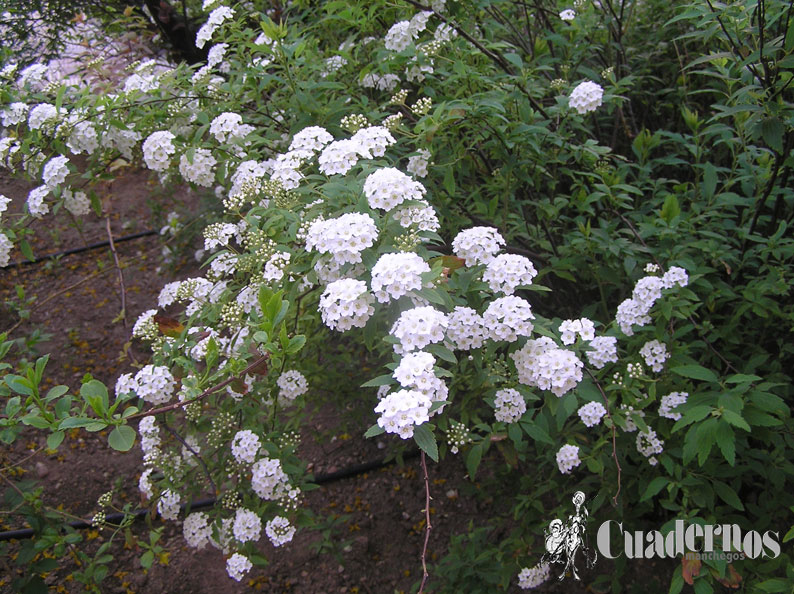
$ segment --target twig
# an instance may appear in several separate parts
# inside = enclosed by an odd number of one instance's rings
[[[123,272],[121,268],[117,251],[114,242],[111,227],[109,214],[106,218],[106,228],[109,241],[110,247],[118,274],[119,282],[121,293],[121,315],[123,324],[125,328],[127,327],[126,310],[126,288],[125,288]]]
[[[238,374],[206,390],[194,398],[174,403],[158,408],[154,408],[131,415],[124,419],[127,420],[149,416],[171,411],[188,405],[198,401],[211,394],[225,387],[237,379],[241,379],[249,372],[270,358],[269,353],[260,357]]]
[[[426,494],[425,512],[426,522],[425,539],[421,557],[423,572],[423,576],[419,591],[419,594],[422,594],[429,574],[427,568],[426,560],[428,544],[432,528],[431,524],[430,509],[431,496],[430,495],[429,480],[424,450],[421,454],[421,464],[423,470]]]
[[[162,422],[163,427],[181,443],[199,462],[212,488],[214,497],[218,497],[219,492],[207,466],[204,460],[194,448],[188,444],[186,440],[180,436],[177,432],[164,422]]]
[[[621,467],[618,461],[616,443],[616,427],[609,410],[609,403],[606,395],[598,381],[589,369],[586,369],[587,373],[595,384],[604,399],[606,413],[611,423],[612,445],[612,454],[617,471],[617,490],[612,498],[613,506],[617,508],[618,502],[618,497],[621,491]]]

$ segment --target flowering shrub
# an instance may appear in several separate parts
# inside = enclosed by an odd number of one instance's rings
[[[373,410],[368,438],[385,432],[410,441],[434,461],[461,454],[473,481],[493,446],[508,464],[486,479],[509,499],[514,523],[492,547],[505,563],[491,585],[535,587],[550,575],[536,554],[547,518],[579,487],[592,493],[591,513],[633,524],[676,517],[715,523],[740,510],[758,530],[770,526],[771,509],[794,503],[783,479],[752,459],[759,446],[780,464],[791,454],[788,368],[769,354],[784,349],[780,325],[793,319],[771,295],[783,296],[793,248],[785,234],[793,193],[777,176],[788,178],[792,115],[746,115],[771,108],[746,96],[730,95],[747,120],[717,130],[685,107],[683,131],[647,131],[670,114],[666,104],[649,113],[643,130],[631,107],[643,99],[622,43],[602,21],[620,17],[602,6],[579,4],[537,24],[529,43],[495,12],[478,28],[466,1],[386,8],[387,27],[328,2],[324,17],[295,5],[278,26],[264,13],[222,1],[206,3],[195,45],[210,48],[206,65],[131,65],[128,77],[111,93],[97,96],[87,84],[44,84],[46,73],[6,65],[2,70],[0,164],[41,184],[29,194],[24,213],[2,213],[0,264],[8,265],[16,247],[29,258],[29,217],[53,216],[62,206],[78,217],[101,212],[95,192],[79,180],[105,176],[106,163],[120,161],[149,168],[162,182],[213,188],[217,209],[203,231],[204,275],[164,286],[156,306],[137,319],[132,335],[151,346],[152,362],[116,379],[114,397],[95,379],[79,388],[86,405],[53,413],[38,397],[35,376],[8,375],[0,388],[13,404],[3,426],[30,425],[62,435],[67,427],[110,428],[110,446],[129,451],[137,441],[142,451],[141,491],[164,520],[181,522],[189,546],[219,548],[231,578],[240,581],[255,564],[266,564],[257,546],[264,533],[276,547],[288,547],[298,526],[310,521],[300,495],[312,483],[288,433],[319,390],[312,363],[323,343],[341,335],[364,346],[386,371],[364,383]],[[591,34],[600,45],[622,47],[595,83],[597,60],[577,43]],[[179,508],[211,491],[224,505],[184,517]],[[764,567],[740,566],[749,581],[781,572],[787,562],[784,554]],[[455,558],[438,564],[446,586],[455,592]],[[749,198],[759,187],[776,201],[772,213]],[[723,581],[726,567],[715,564],[697,582]],[[711,64],[724,78],[741,75],[715,57]],[[785,97],[783,82],[761,79],[766,91]],[[752,494],[752,485],[772,481],[775,493]],[[707,161],[708,149],[728,144],[717,163]],[[763,340],[745,324],[762,317]],[[696,2],[699,19],[718,19]],[[516,16],[520,6],[504,2],[505,13]],[[675,567],[672,586],[688,578]],[[653,6],[636,8],[650,22]],[[553,52],[564,32],[572,37]]]

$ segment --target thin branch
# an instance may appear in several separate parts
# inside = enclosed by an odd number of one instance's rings
[[[112,234],[109,214],[106,217],[106,229],[111,251],[114,259],[115,266],[118,272],[119,283],[121,292],[121,315],[123,324],[125,328],[127,327],[126,310],[126,290],[124,280],[123,272],[121,268],[117,250],[116,250]]]
[[[612,498],[613,506],[617,508],[618,502],[618,497],[621,491],[621,467],[618,461],[616,443],[616,427],[609,410],[609,405],[607,397],[600,384],[590,370],[586,369],[588,374],[599,390],[604,400],[607,417],[609,418],[611,426],[612,446],[612,454],[617,471],[617,490]]]
[[[134,419],[164,413],[192,404],[225,387],[234,381],[242,378],[249,372],[269,359],[271,355],[267,354],[260,357],[238,374],[206,390],[194,398],[172,404],[158,408],[154,408],[131,415],[124,419],[128,421]]]
[[[219,492],[207,466],[204,460],[194,448],[188,444],[186,440],[180,436],[177,432],[164,422],[162,422],[163,427],[183,445],[199,462],[212,488],[214,496],[218,496]]]
[[[426,562],[428,544],[432,528],[431,524],[430,509],[430,502],[431,500],[428,474],[426,462],[425,452],[421,451],[421,461],[424,477],[426,496],[425,511],[426,527],[424,544],[421,557],[423,572],[423,576],[419,591],[419,594],[423,593],[426,582],[429,575]]]

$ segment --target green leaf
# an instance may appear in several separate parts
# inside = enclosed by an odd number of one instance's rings
[[[699,365],[683,365],[672,368],[671,371],[677,374],[685,377],[714,383],[718,383],[718,376],[712,371]]]
[[[291,338],[285,350],[286,354],[293,354],[298,352],[302,349],[306,342],[306,335],[298,335]]]
[[[707,163],[703,166],[704,173],[702,185],[703,196],[709,201],[715,194],[717,183],[717,171],[713,164]]]
[[[60,430],[50,434],[47,438],[47,447],[51,450],[56,450],[62,442],[65,435],[64,431]]]
[[[745,509],[735,490],[727,484],[721,481],[714,480],[713,483],[716,494],[727,504],[741,511]]]
[[[74,428],[86,427],[96,421],[93,419],[77,417],[71,417],[64,419],[59,423],[58,428],[60,430]]]
[[[532,421],[528,422],[521,421],[519,424],[529,437],[538,442],[542,442],[551,445],[555,444],[554,440],[552,440],[547,431],[542,428]]]
[[[661,491],[661,489],[670,483],[669,478],[660,476],[655,478],[649,483],[639,501],[644,501],[652,497]]]
[[[141,566],[146,569],[149,569],[152,565],[154,561],[154,554],[150,549],[142,555],[140,559]]]
[[[716,434],[716,442],[727,462],[733,467],[735,463],[735,435],[733,430],[727,422],[720,422],[717,427]]]
[[[699,405],[685,411],[681,419],[678,420],[674,425],[672,429],[673,433],[686,426],[694,422],[701,420],[710,414],[713,409],[711,406],[705,405]]]
[[[750,427],[744,419],[737,413],[733,411],[728,409],[724,409],[722,413],[722,417],[730,424],[749,432],[752,431]]]
[[[466,467],[470,480],[474,480],[484,452],[484,442],[480,442],[473,446],[469,451],[466,457]]]
[[[782,121],[776,117],[765,118],[761,123],[761,135],[769,147],[779,153],[783,153],[783,136],[785,131],[785,127]]]
[[[45,419],[39,415],[37,411],[24,416],[20,419],[23,424],[34,427],[40,429],[44,429],[50,427],[50,423]]]
[[[716,429],[718,422],[716,418],[710,418],[699,425],[696,429],[696,433],[695,438],[699,465],[702,466],[706,462],[716,440]]]
[[[93,379],[81,385],[80,394],[83,398],[91,407],[98,416],[106,416],[109,400],[107,388],[98,380]]]
[[[35,261],[36,259],[31,247],[27,240],[24,239],[19,242],[19,246],[20,250],[25,258],[26,258],[30,261]]]
[[[364,435],[365,438],[370,438],[384,433],[386,431],[376,423],[367,430]]]
[[[379,387],[383,385],[389,385],[395,383],[395,380],[391,374],[384,374],[366,382],[359,387]]]
[[[680,215],[681,210],[677,198],[674,194],[669,194],[665,200],[660,214],[662,218],[666,223],[670,224],[674,218]]]
[[[115,450],[125,452],[130,450],[135,443],[136,433],[134,429],[126,425],[121,425],[114,428],[114,430],[109,434],[108,441],[109,445]]]
[[[414,428],[414,439],[420,449],[429,455],[434,461],[438,462],[438,450],[436,440],[432,429],[425,423]]]
[[[439,358],[454,365],[457,364],[457,359],[452,351],[440,344],[431,344],[425,348],[426,351],[437,356]]]

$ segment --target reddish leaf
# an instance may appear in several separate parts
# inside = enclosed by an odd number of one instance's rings
[[[735,569],[732,564],[728,564],[727,569],[727,573],[725,577],[721,578],[712,570],[712,572],[717,580],[718,581],[725,586],[734,589],[738,589],[742,581],[742,577]]]
[[[153,317],[154,322],[157,324],[160,332],[165,335],[174,338],[178,338],[184,329],[184,326],[176,319],[156,314]]]
[[[687,584],[692,585],[695,577],[699,575],[701,567],[701,561],[698,559],[688,559],[685,555],[682,559],[682,575],[684,580]]]

